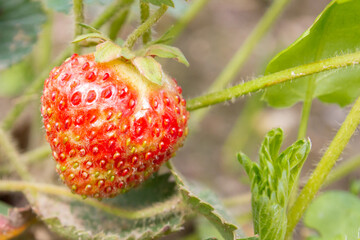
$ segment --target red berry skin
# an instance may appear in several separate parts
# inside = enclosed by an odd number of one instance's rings
[[[163,84],[159,86],[147,80],[129,63],[120,60],[116,60],[106,63],[95,62],[93,54],[81,56],[74,55],[68,59],[59,67],[54,67],[45,83],[43,92],[41,110],[47,139],[50,144],[60,177],[74,193],[97,198],[113,197],[138,185],[159,169],[162,164],[172,157],[177,149],[182,145],[187,133],[187,122],[189,115],[186,109],[186,103],[181,94],[181,89],[174,80],[167,76],[163,76]]]

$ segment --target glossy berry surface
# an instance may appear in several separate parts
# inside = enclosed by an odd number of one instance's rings
[[[57,164],[56,168],[62,180],[76,193],[97,198],[112,197],[129,189],[141,183],[153,173],[157,171],[161,165],[169,159],[182,144],[187,134],[187,122],[189,114],[186,110],[186,103],[181,94],[182,90],[174,80],[165,75],[161,86],[153,83],[144,78],[132,64],[120,60],[116,60],[106,63],[95,62],[93,54],[81,56],[75,54],[59,67],[54,68],[45,83],[42,99],[42,114],[48,142],[50,143]]]

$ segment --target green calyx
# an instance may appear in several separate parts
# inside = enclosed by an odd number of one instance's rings
[[[189,67],[189,63],[183,54],[178,48],[162,44],[156,44],[148,46],[136,51],[132,51],[128,48],[116,44],[98,30],[90,28],[83,23],[82,26],[93,32],[77,36],[73,41],[73,43],[77,43],[83,41],[95,40],[97,44],[94,54],[96,62],[104,63],[119,59],[131,62],[139,72],[143,76],[148,80],[158,85],[162,85],[164,74],[160,63],[154,59],[155,57],[166,58],[172,58]]]

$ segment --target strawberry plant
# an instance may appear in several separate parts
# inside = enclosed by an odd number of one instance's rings
[[[239,2],[196,0],[41,0],[0,1],[0,96],[3,103],[0,107],[0,239],[223,239],[227,240],[358,239],[360,226],[359,182],[356,175],[360,162],[355,133],[360,123],[360,87],[359,68],[360,2],[356,0],[336,0],[314,4],[311,20],[289,40],[278,36],[272,39],[269,35],[277,33],[292,35],[290,29],[282,29],[290,20],[288,12],[297,10],[300,17],[308,7],[296,0],[250,1]],[[240,29],[239,24],[226,17],[225,30],[217,25],[217,16],[239,16],[230,12],[260,7],[261,11],[255,27],[247,32],[246,38],[229,35],[238,49],[226,65],[222,60],[227,45],[226,28]],[[261,76],[237,83],[239,73],[242,69]],[[209,78],[220,72],[208,88]],[[335,166],[340,159],[349,157],[344,161]],[[167,59],[174,59],[179,63],[172,63]],[[206,24],[198,23],[200,17]]]

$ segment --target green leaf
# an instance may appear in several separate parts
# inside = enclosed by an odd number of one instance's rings
[[[189,63],[183,54],[178,48],[162,44],[155,44],[157,45],[152,45],[145,50],[145,56],[155,56],[163,58],[173,58],[179,62],[185,64],[183,65],[189,66]]]
[[[252,208],[254,228],[254,232],[259,235],[262,240],[284,239],[287,225],[287,207],[294,183],[298,178],[301,169],[308,155],[311,146],[310,141],[300,140],[289,146],[286,150],[279,154],[280,147],[283,141],[283,132],[280,128],[272,130],[266,135],[259,152],[259,164],[250,160],[244,153],[238,153],[238,160],[243,166],[251,181],[252,203]]]
[[[157,6],[161,6],[162,4],[167,5],[171,7],[175,7],[174,6],[173,0],[140,0],[144,2],[150,3]]]
[[[0,201],[0,215],[7,216],[8,216],[8,213],[11,208],[11,206],[4,202]]]
[[[116,207],[130,211],[133,210],[140,212],[154,209],[157,205],[166,201],[169,203],[169,207],[165,209],[160,214],[149,216],[142,218],[131,219],[118,216],[116,209],[109,211],[88,205],[83,202],[67,198],[61,198],[48,195],[38,194],[34,201],[34,207],[39,216],[48,226],[53,231],[68,239],[84,240],[93,239],[111,240],[130,239],[152,239],[174,231],[180,230],[181,226],[184,222],[184,216],[186,213],[183,208],[175,208],[182,201],[176,189],[175,183],[169,180],[170,174],[153,176],[140,187],[118,196],[112,199],[103,199],[102,203],[112,207]]]
[[[45,4],[47,8],[51,9],[57,12],[61,12],[67,14],[69,14],[72,7],[72,0],[45,0]]]
[[[46,13],[42,10],[40,2],[38,2],[27,0],[12,0],[10,1],[0,1],[0,27],[1,31],[0,38],[0,70],[5,68],[10,65],[20,61],[25,56],[30,53],[31,50],[37,39],[38,33],[40,32],[42,24],[46,21]]]
[[[254,223],[255,225],[255,221],[259,221],[257,225],[257,229],[254,225],[254,229],[259,236],[261,240],[265,240],[284,239],[285,234],[287,225],[286,210],[283,206],[276,201],[274,197],[271,198],[267,195],[263,193],[262,195],[254,196],[252,205],[256,204],[255,211],[253,211]]]
[[[208,239],[213,238],[215,239],[222,240],[224,239],[217,229],[204,217],[199,217],[196,221],[196,225],[195,223],[196,228],[196,232],[199,239]]]
[[[121,47],[110,41],[106,41],[104,43],[97,45],[95,54],[94,52],[95,57],[95,61],[100,62],[109,62],[116,59],[120,58],[131,59],[135,57],[135,55],[127,48]]]
[[[94,33],[97,33],[102,34],[99,30],[87,24],[83,23],[79,23],[77,24],[84,28]]]
[[[144,57],[139,56],[134,58],[133,57],[132,62],[133,64],[145,78],[154,83],[160,85],[162,85],[162,81],[163,73],[161,65],[152,57],[148,56]]]
[[[335,240],[339,239],[343,240],[348,239],[358,239],[358,235],[360,227],[360,199],[356,196],[347,192],[337,191],[331,191],[322,194],[311,203],[304,216],[304,222],[307,227],[315,229],[321,236],[310,238],[314,240]]]
[[[61,12],[67,14],[69,14],[71,10],[73,5],[73,1],[71,0],[44,0],[46,7],[57,12]],[[112,2],[114,0],[85,0],[84,3],[85,5],[96,4],[106,5]]]
[[[210,190],[205,188],[198,185],[188,183],[172,166],[170,169],[176,181],[186,203],[196,212],[206,217],[216,228],[225,240],[231,240],[245,236],[242,232],[234,223],[235,222],[231,217],[216,195]]]
[[[238,240],[259,240],[259,238],[257,237],[247,237],[249,238],[245,238],[237,239]]]
[[[108,39],[100,33],[88,33],[86,34],[80,35],[75,38],[72,42],[73,43],[77,43],[91,38],[104,40],[107,41]]]
[[[106,5],[111,3],[112,2],[114,1],[112,0],[85,0],[85,2],[84,0],[85,4],[97,4]]]
[[[356,0],[333,0],[318,17],[312,26],[307,30],[292,44],[286,49],[277,55],[269,64],[266,70],[266,74],[273,73],[285,69],[308,63],[315,62],[324,59],[336,56],[344,52],[349,53],[357,51],[360,47],[360,41],[358,41],[360,33],[360,1]],[[356,66],[314,75],[302,78],[292,82],[283,83],[266,89],[263,97],[272,107],[288,107],[300,101],[304,101],[308,87],[309,81],[315,81],[314,88],[313,97],[327,103],[335,103],[344,106],[353,102],[360,94],[360,67]]]
[[[175,36],[174,33],[174,25],[172,25],[164,34],[157,39],[153,41],[150,43],[149,44],[149,45],[154,44],[166,44],[173,40]]]
[[[7,96],[5,97],[14,96],[19,96],[23,91],[26,86],[28,86],[33,78],[34,73],[33,70],[33,66],[31,65],[30,58],[26,57],[25,59],[19,62],[0,72],[0,96]]]

